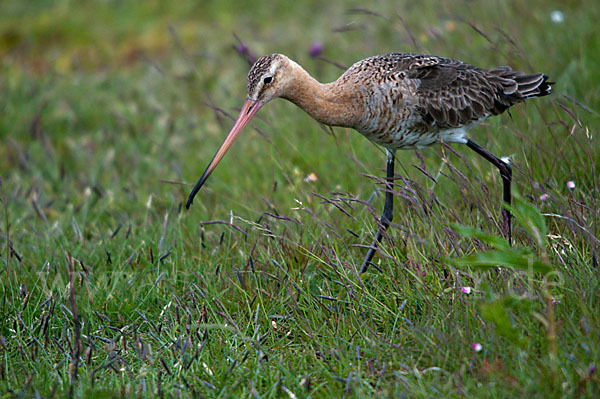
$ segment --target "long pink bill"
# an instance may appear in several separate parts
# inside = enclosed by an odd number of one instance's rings
[[[239,134],[263,105],[260,101],[246,100],[238,118],[233,127],[218,150],[198,181],[189,195],[186,204],[186,208],[189,208],[192,203],[195,196],[231,146]]]

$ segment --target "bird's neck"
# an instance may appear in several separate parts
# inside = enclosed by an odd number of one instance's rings
[[[357,121],[359,110],[356,101],[356,96],[351,87],[339,84],[338,81],[326,84],[320,83],[301,67],[292,61],[292,71],[288,88],[281,97],[287,99],[301,108],[317,121],[328,125],[335,126],[354,127]]]

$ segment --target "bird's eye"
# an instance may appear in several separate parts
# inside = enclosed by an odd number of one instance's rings
[[[263,82],[264,84],[268,84],[271,83],[273,78],[270,76],[266,76],[265,78],[264,76]]]

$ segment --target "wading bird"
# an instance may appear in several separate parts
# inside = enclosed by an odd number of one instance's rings
[[[317,121],[326,125],[352,128],[386,149],[387,167],[385,204],[377,234],[363,261],[360,272],[366,271],[384,234],[393,219],[393,197],[392,190],[395,154],[397,149],[416,149],[442,142],[464,144],[498,168],[503,182],[503,200],[510,205],[512,170],[510,165],[477,144],[467,136],[467,131],[489,117],[500,114],[515,104],[526,99],[550,94],[552,83],[544,73],[529,74],[513,71],[508,67],[492,70],[486,70],[455,60],[435,56],[400,53],[393,53],[364,59],[354,64],[333,83],[321,84],[295,62],[281,54],[271,54],[258,59],[248,72],[247,99],[235,124],[188,197],[186,207],[190,207],[195,196],[239,134],[264,104],[277,97],[287,99],[301,108]],[[504,226],[509,244],[511,240],[511,214],[503,207]]]

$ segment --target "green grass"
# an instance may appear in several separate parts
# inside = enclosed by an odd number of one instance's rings
[[[600,75],[598,8],[593,0],[574,2],[378,2],[367,7],[380,16],[350,9],[367,6],[360,2],[282,2],[264,6],[233,0],[199,2],[65,1],[6,2],[0,6],[0,283],[2,288],[0,338],[0,390],[3,396],[86,397],[287,397],[594,397],[599,395],[600,332],[598,210]],[[548,227],[547,243],[537,242],[528,222],[514,226],[516,246],[551,264],[555,271],[550,288],[542,275],[510,268],[456,269],[446,259],[485,253],[486,241],[458,236],[451,227],[455,222],[500,236],[501,182],[496,170],[462,145],[398,153],[394,224],[375,259],[378,267],[361,276],[356,271],[376,229],[383,200],[370,176],[384,176],[385,154],[356,132],[335,128],[333,136],[292,105],[278,100],[261,109],[253,128],[246,129],[187,212],[181,204],[227,132],[245,96],[247,64],[236,52],[233,31],[258,55],[278,51],[292,56],[321,81],[335,80],[341,70],[308,54],[311,43],[321,41],[327,58],[346,65],[370,55],[394,51],[424,52],[456,58],[484,67],[508,64],[518,70],[546,72],[556,83],[553,96],[527,102],[473,130],[471,136],[495,154],[510,156],[514,164],[514,191],[539,208]],[[551,23],[550,12],[562,9],[564,24]],[[471,296],[460,292],[463,286],[474,287]],[[311,184],[304,179],[312,172],[319,178]]]

